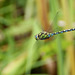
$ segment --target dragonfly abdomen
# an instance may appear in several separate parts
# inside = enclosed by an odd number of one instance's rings
[[[51,32],[51,36],[59,34],[66,32],[73,31],[75,30],[75,28],[71,29],[69,29],[65,30],[52,33]]]

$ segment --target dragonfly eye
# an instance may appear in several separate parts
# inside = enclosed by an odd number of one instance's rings
[[[35,39],[38,40],[39,40],[38,35],[35,35]]]

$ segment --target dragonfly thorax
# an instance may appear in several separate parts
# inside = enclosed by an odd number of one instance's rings
[[[41,40],[48,39],[50,37],[50,33],[46,32],[40,32],[39,34],[35,35],[35,39],[37,40]]]

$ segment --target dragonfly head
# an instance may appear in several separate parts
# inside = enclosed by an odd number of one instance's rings
[[[39,40],[38,33],[36,36],[35,34],[35,39],[38,40]]]

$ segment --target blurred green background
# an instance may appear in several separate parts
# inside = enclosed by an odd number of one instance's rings
[[[75,75],[75,54],[75,31],[71,32],[63,33],[65,34],[56,35],[47,40],[38,40],[38,42],[35,38],[35,35],[42,31],[53,32],[60,31],[66,29],[75,28],[75,0],[0,0],[0,75],[23,75],[32,74],[36,75],[40,74],[57,75]]]

